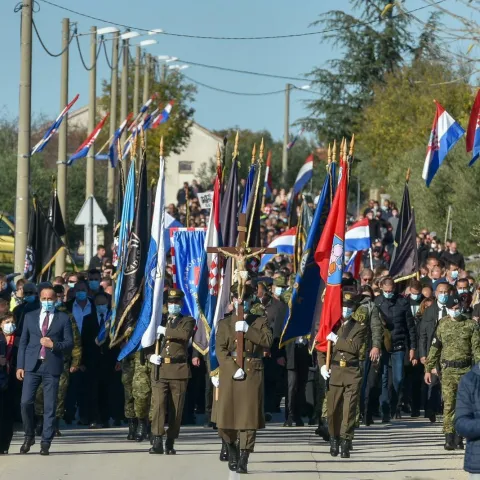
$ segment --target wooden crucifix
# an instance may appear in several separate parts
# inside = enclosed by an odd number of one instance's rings
[[[236,313],[236,317],[237,321],[244,320],[243,299],[244,301],[245,286],[248,279],[247,259],[258,256],[262,254],[277,254],[277,248],[247,247],[246,232],[247,234],[246,217],[246,213],[239,214],[238,237],[238,247],[207,247],[207,253],[213,253],[220,254],[227,258],[229,257],[235,259],[236,272],[236,279],[238,283],[238,307]],[[244,366],[244,332],[237,332],[237,363],[242,370]]]

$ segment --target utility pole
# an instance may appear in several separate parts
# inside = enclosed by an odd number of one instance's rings
[[[32,62],[32,22],[33,0],[23,0],[21,16],[21,60],[19,94],[19,108],[17,170],[16,201],[15,212],[15,243],[14,272],[23,272],[24,270],[28,233],[30,165],[31,107],[31,84]]]
[[[166,82],[167,74],[167,66],[166,64],[162,64],[161,77],[161,82],[164,83]]]
[[[133,111],[135,117],[139,112],[138,99],[139,101],[140,75],[141,52],[141,48],[138,44],[136,47],[135,69],[134,82],[134,88],[133,107]]]
[[[96,111],[96,69],[97,29],[95,26],[91,28],[91,63],[89,93],[89,104],[88,127],[88,131],[91,132],[95,129]],[[94,195],[94,174],[95,154],[94,145],[92,144],[87,155],[86,176],[86,199],[87,199]],[[93,227],[91,224],[89,228],[86,229],[85,248],[85,259],[84,263],[87,267],[93,255],[93,248],[94,240]]]
[[[68,120],[68,112],[66,117],[59,128],[58,137],[58,150],[57,173],[57,196],[59,203],[61,214],[65,224],[67,223],[66,197],[67,187],[67,168],[66,164],[67,158],[67,142]],[[62,45],[61,74],[60,97],[60,111],[64,109],[68,102],[69,61],[69,52],[70,22],[68,18],[64,18],[62,22]],[[65,270],[65,252],[63,249],[56,258],[55,271],[55,276],[60,276]]]
[[[291,84],[286,84],[285,93],[285,102],[284,125],[284,141],[282,157],[282,174],[284,185],[286,187],[286,179],[288,167],[288,153],[287,148],[289,141],[289,120],[290,98]]]
[[[148,101],[149,95],[149,84],[150,66],[151,58],[149,54],[147,54],[145,58],[144,73],[143,97],[143,104],[144,104]]]
[[[118,34],[114,35],[112,47],[112,61],[111,84],[111,95],[110,118],[110,139],[114,136],[117,124],[117,105],[118,83],[118,62],[119,40]],[[107,193],[107,205],[111,208],[113,207],[115,194],[115,170],[108,161]],[[124,118],[120,119],[123,123]]]
[[[128,113],[128,74],[129,52],[129,43],[128,39],[122,40],[122,46],[123,50],[122,54],[123,58],[123,63],[121,79],[121,115],[122,121],[127,117]],[[121,136],[122,148],[125,143],[127,135],[126,128]]]

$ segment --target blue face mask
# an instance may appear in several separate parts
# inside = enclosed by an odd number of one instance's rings
[[[278,296],[282,295],[283,291],[283,288],[281,287],[275,287],[274,290],[275,295]]]
[[[468,293],[469,291],[468,289],[460,288],[456,290],[458,291],[457,292],[459,295],[464,293]]]
[[[173,304],[169,303],[168,306],[168,313],[171,315],[176,315],[180,314],[181,310],[181,306],[177,304]]]
[[[63,301],[61,300],[57,300],[55,303],[55,307],[58,308],[62,306],[63,305]]]
[[[41,301],[42,309],[46,312],[52,312],[55,308],[55,302],[52,300],[43,300]]]
[[[77,300],[78,300],[82,301],[87,299],[87,292],[83,291],[77,291],[75,295]]]
[[[74,282],[68,282],[68,287],[73,289],[74,288],[76,283]]]
[[[452,279],[456,279],[458,278],[458,274],[459,274],[458,270],[455,270],[451,272],[451,275]]]
[[[394,292],[383,292],[384,297],[387,299],[392,299],[394,295]]]
[[[352,308],[348,307],[342,307],[342,315],[344,319],[345,319],[349,318],[352,314],[353,312]]]
[[[98,314],[106,314],[108,310],[108,306],[106,305],[97,305],[96,308]]]
[[[27,303],[31,303],[35,302],[36,298],[36,296],[34,295],[26,295],[28,296],[24,296],[24,301]]]
[[[443,293],[439,293],[437,297],[438,302],[442,304],[446,304],[446,303],[448,299],[448,294]]]
[[[448,309],[447,311],[448,315],[452,317],[453,318],[458,318],[461,314],[462,313],[460,309]]]
[[[420,299],[421,295],[419,294],[410,294],[411,299],[415,301],[418,301]]]
[[[100,282],[97,280],[90,280],[89,283],[89,288],[94,291],[98,290],[100,286]]]

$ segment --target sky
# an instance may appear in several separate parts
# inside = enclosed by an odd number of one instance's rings
[[[234,2],[222,0],[184,0],[173,2],[153,0],[130,1],[124,0],[51,0],[58,4],[95,17],[126,25],[148,29],[160,28],[166,31],[194,35],[241,36],[283,35],[313,31],[321,28],[309,26],[320,14],[333,9],[343,9],[350,13],[350,2],[346,0],[305,0],[298,2],[283,0],[245,0]],[[316,66],[323,66],[339,53],[329,44],[321,42],[321,34],[294,38],[246,41],[206,40],[160,35],[155,37],[159,44],[147,47],[151,55],[170,55],[194,62],[231,68],[295,77],[303,77]],[[222,93],[199,86],[194,105],[196,122],[211,130],[237,126],[254,130],[267,129],[278,139],[283,137],[285,93],[261,96],[241,96]],[[0,116],[16,117],[18,113],[18,101],[20,62],[20,13],[13,13],[17,0],[0,0],[0,35],[3,65],[0,95]],[[60,58],[51,58],[43,50],[34,34],[32,82],[32,114],[55,118],[59,111]],[[287,81],[299,87],[309,82],[265,78],[192,66],[184,72],[191,78],[211,86],[233,91],[255,93],[283,90]],[[34,14],[34,19],[47,48],[55,54],[61,51],[61,21],[65,16],[78,23],[78,32],[87,33],[93,24],[100,28],[110,25],[60,10],[39,0],[40,10]],[[87,105],[89,73],[82,66],[75,43],[71,45],[70,64],[69,98],[79,93],[78,106]],[[305,91],[294,90],[291,96],[290,123],[309,114],[303,102],[315,95]],[[101,54],[98,70],[98,93],[102,79],[111,77],[105,58]],[[80,41],[84,56],[89,64],[89,37],[84,35]],[[425,0],[406,0],[404,5],[407,10],[425,6]],[[426,19],[432,8],[416,13],[419,18]],[[461,9],[455,0],[446,0],[445,4]],[[148,37],[140,37],[132,40],[132,44]]]

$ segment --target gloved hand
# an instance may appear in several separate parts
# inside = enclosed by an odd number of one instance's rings
[[[215,388],[219,388],[219,377],[218,375],[216,376],[211,377],[211,381],[213,385]]]
[[[327,370],[326,365],[323,365],[320,370],[320,372],[325,381],[326,380],[330,377],[330,374],[331,370]]]
[[[332,341],[335,345],[337,341],[339,336],[332,332],[331,332],[327,335],[326,340],[328,341]]]
[[[166,327],[162,326],[158,326],[157,329],[157,335],[159,336],[163,336],[161,335],[165,336],[166,331]]]
[[[235,325],[235,331],[238,332],[242,332],[246,333],[247,332],[249,327],[247,322],[245,321],[237,321]]]
[[[161,365],[162,358],[160,355],[152,354],[149,359],[150,363],[151,363],[158,366]]]
[[[245,377],[245,373],[243,369],[239,368],[238,368],[233,377],[233,379],[238,380],[243,380]],[[239,323],[238,321],[237,323]]]

